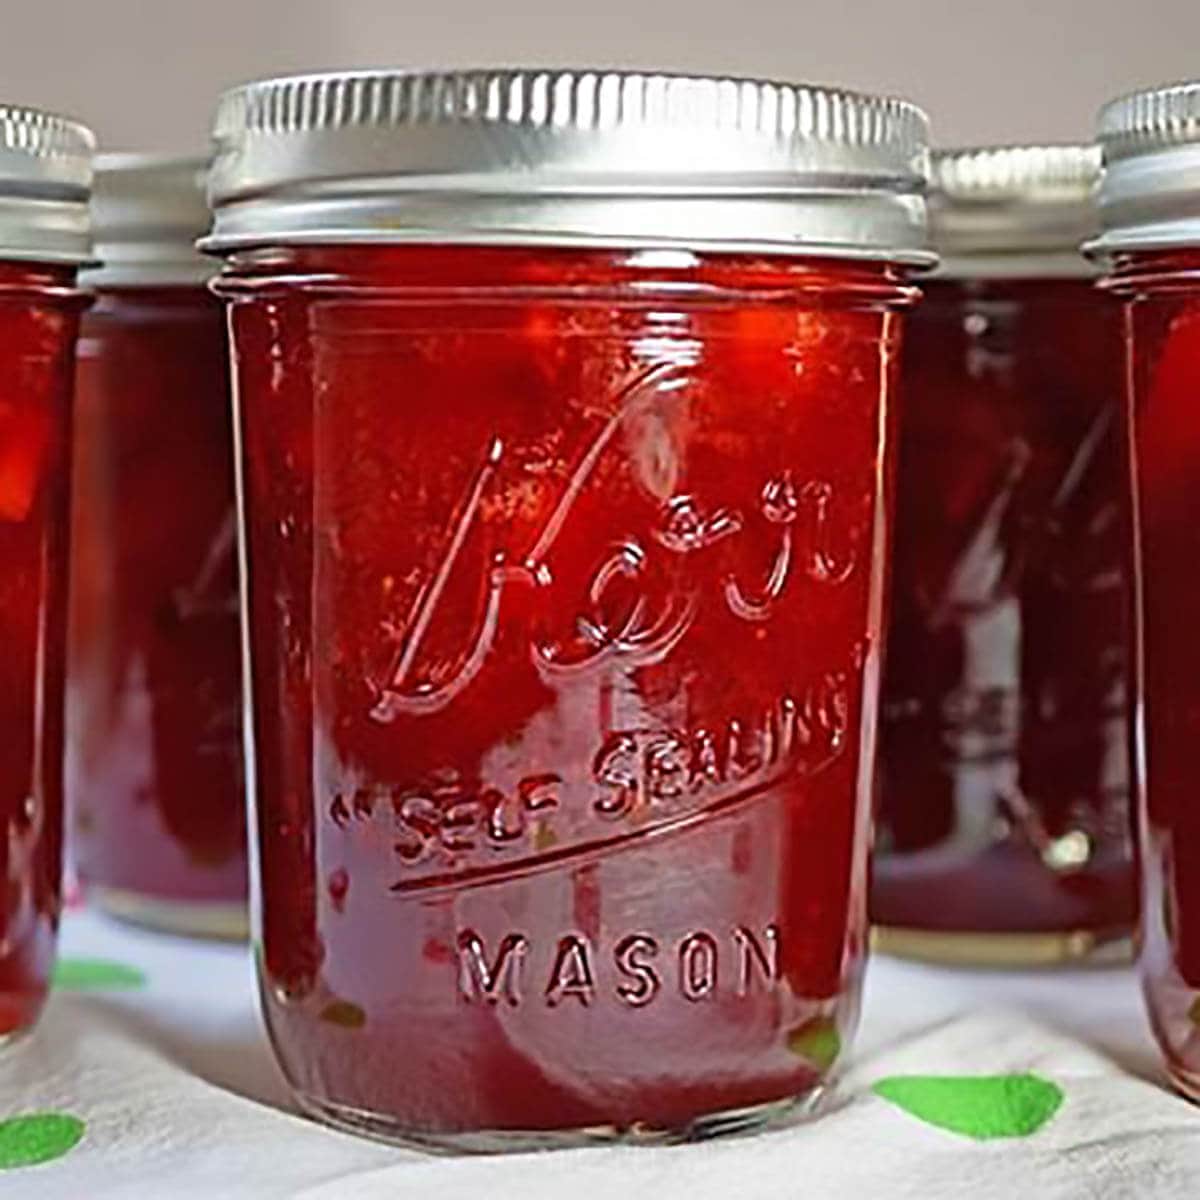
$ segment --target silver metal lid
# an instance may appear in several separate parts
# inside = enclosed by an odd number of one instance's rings
[[[224,95],[217,110],[210,194],[216,222],[204,249],[224,251],[273,243],[389,242],[681,247],[885,259],[928,265],[922,178],[927,160],[927,122],[922,112],[906,102],[829,89],[752,80],[601,71],[497,69],[441,72],[373,71],[294,77],[248,84]]]
[[[93,134],[83,125],[61,116],[29,108],[0,105],[0,259],[76,264],[87,261],[91,256],[88,204],[92,175]]]
[[[153,154],[120,153],[99,155],[95,161],[95,177],[92,204],[93,233],[99,266],[82,274],[86,285],[102,287],[185,285],[202,284],[214,274],[214,264],[195,249],[196,240],[207,231],[210,216],[204,193],[207,159]]]
[[[950,150],[933,153],[929,198],[930,237],[941,258],[940,275],[957,278],[972,277],[994,278],[1087,276],[1095,270],[1080,251],[1081,243],[1098,231],[1095,192],[1100,173],[1100,150],[1094,145],[1070,144],[1062,145],[1020,145]]]
[[[1087,247],[1090,253],[1102,255],[1125,251],[1200,246],[1200,81],[1136,92],[1108,103],[1098,115],[1098,137],[1104,153],[1105,175],[1100,192],[1101,235]]]

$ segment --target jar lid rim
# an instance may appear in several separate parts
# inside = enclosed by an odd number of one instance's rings
[[[1108,102],[1097,116],[1097,134],[1104,156],[1104,172],[1099,199],[1101,220],[1099,236],[1088,245],[1088,252],[1100,258],[1129,251],[1168,249],[1200,245],[1200,81],[1188,81],[1135,90]]]
[[[1200,140],[1200,81],[1182,81],[1174,83],[1133,90],[1107,102],[1097,115],[1097,135],[1107,161],[1172,145]]]
[[[632,89],[616,99],[622,102],[621,112],[594,110],[596,117],[655,124],[664,116],[662,89],[677,85],[713,89],[769,89],[811,97],[817,106],[800,116],[812,125],[805,131],[817,136],[843,136],[835,104],[864,106],[892,114],[911,127],[906,131],[926,141],[928,120],[922,108],[904,98],[843,87],[749,76],[616,68],[499,66],[443,69],[382,67],[297,73],[261,78],[229,87],[218,97],[215,124],[219,129],[226,120],[249,120],[258,132],[270,134],[355,125],[389,125],[415,119],[437,122],[471,118],[518,124],[560,125],[566,120],[586,116],[573,89],[579,84],[588,84],[599,92],[607,87]],[[670,120],[710,125],[712,119],[696,106],[689,111],[675,109]],[[375,104],[355,104],[379,86],[390,90]],[[661,89],[656,102],[650,91]],[[521,88],[523,96],[506,89]]]
[[[215,220],[209,247],[218,250],[257,238],[262,242],[350,229],[370,239],[381,230],[429,227],[437,237],[493,235],[508,227],[519,237],[701,236],[747,241],[753,220],[764,224],[764,246],[802,241],[807,227],[817,242],[877,252],[879,257],[925,251],[924,188],[928,135],[925,115],[908,101],[839,89],[755,79],[659,72],[550,68],[489,68],[472,70],[368,70],[287,76],[250,83],[227,91],[217,106],[209,193]],[[667,216],[672,202],[685,214],[681,230]]]
[[[102,153],[96,156],[92,206],[93,234],[99,266],[84,273],[84,283],[97,287],[202,283],[213,274],[213,265],[196,250],[196,242],[207,230],[211,218],[206,198],[208,156],[173,152],[118,151]]]
[[[87,261],[91,254],[88,210],[95,139],[89,127],[67,116],[23,105],[0,104],[0,258],[77,264]]]
[[[966,204],[1016,200],[1034,202],[1073,199],[1082,204],[1089,204],[1100,176],[1101,154],[1099,145],[1085,142],[1039,143],[1015,143],[934,149],[931,153],[930,192],[952,203]]]
[[[1101,159],[1099,146],[1087,142],[1013,144],[934,149],[931,161],[929,202],[930,238],[942,260],[941,275],[960,277],[995,274],[1007,277],[1088,274],[1092,271],[1079,249],[1097,230],[1096,190],[1100,179]]]

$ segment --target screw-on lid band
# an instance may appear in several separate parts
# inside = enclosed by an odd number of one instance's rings
[[[503,244],[688,246],[928,262],[923,191],[927,136],[925,115],[905,102],[822,88],[752,80],[551,69],[430,72],[378,71],[295,77],[250,84],[226,94],[218,109],[210,193],[215,220],[206,248],[219,251],[272,243],[383,242],[453,242]]]

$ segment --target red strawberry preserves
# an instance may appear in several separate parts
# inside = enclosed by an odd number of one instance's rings
[[[1091,147],[1011,147],[936,156],[933,234],[945,256],[943,276],[930,281],[907,334],[898,472],[896,545],[883,712],[883,777],[871,906],[881,948],[922,957],[979,963],[1045,963],[1124,951],[1135,915],[1130,818],[1130,533],[1125,426],[1121,409],[1119,309],[1096,285],[1076,246],[1096,222],[1091,196],[1099,159]]]
[[[69,431],[72,353],[80,305],[72,285],[74,270],[0,262],[0,566],[0,740],[0,1007],[0,1039],[32,1025],[48,991],[60,902],[63,784],[62,778]]]
[[[276,1055],[302,1107],[329,1122],[380,1136],[469,1151],[545,1147],[615,1138],[672,1140],[753,1126],[817,1108],[855,1028],[865,951],[866,881],[890,513],[892,415],[903,311],[914,297],[906,266],[923,261],[923,118],[906,104],[784,85],[614,73],[498,71],[337,75],[265,82],[231,92],[219,110],[212,196],[233,352],[249,686],[249,789],[256,818],[260,989]]]
[[[45,112],[0,105],[0,1045],[33,1027],[49,991],[61,904],[66,606],[69,489],[68,477],[74,354],[82,296],[75,286],[77,266],[90,255],[88,205],[93,137],[85,127]]]

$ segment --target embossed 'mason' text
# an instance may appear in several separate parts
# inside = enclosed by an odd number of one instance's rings
[[[461,931],[458,938],[458,991],[463,1002],[516,1007],[530,1001],[551,1008],[574,1004],[585,1008],[605,998],[634,1009],[645,1007],[671,992],[692,1004],[710,1001],[723,994],[743,998],[753,993],[777,990],[781,979],[779,929],[772,923],[757,931],[739,925],[722,938],[700,929],[668,942],[647,932],[635,932],[600,946],[578,932],[564,933],[553,946],[537,946],[521,933],[511,932],[490,945],[472,928]]]

